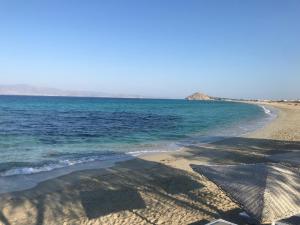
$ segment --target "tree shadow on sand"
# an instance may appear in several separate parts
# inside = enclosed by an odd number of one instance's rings
[[[10,225],[10,224],[7,219],[3,214],[4,213],[0,212],[0,222],[4,224],[5,225]]]
[[[28,190],[0,195],[0,221],[4,224],[60,224],[64,221],[73,221],[69,223],[82,220],[86,221],[97,219],[117,213],[128,212],[133,214],[141,220],[150,224],[155,224],[155,220],[159,219],[163,213],[158,211],[158,208],[148,212],[147,206],[154,204],[159,204],[159,207],[168,207],[170,211],[175,207],[186,209],[191,212],[197,211],[201,214],[211,217],[219,216],[217,210],[208,210],[209,206],[203,207],[191,203],[187,194],[196,190],[201,191],[204,186],[196,175],[158,163],[148,161],[140,159],[118,163],[115,167],[106,169],[79,171],[72,174],[46,181],[41,183],[36,187]],[[150,213],[158,215],[151,216]]]
[[[228,204],[234,204],[227,198],[220,199],[220,190],[207,188],[207,180],[197,174],[174,168],[161,163],[148,161],[141,159],[135,159],[130,161],[121,162],[112,168],[80,171],[40,183],[37,187],[24,191],[5,194],[0,195],[0,222],[6,225],[13,224],[61,224],[65,222],[72,224],[88,223],[95,220],[103,224],[108,221],[113,223],[111,215],[116,215],[117,218],[126,217],[127,223],[136,224],[142,223],[149,224],[157,224],[161,222],[184,224],[203,223],[212,219],[223,218],[241,224],[238,214],[242,210],[235,206],[228,209],[216,207],[215,201],[220,201],[219,205]],[[235,138],[221,141],[202,147],[190,146],[186,149],[186,153],[176,153],[174,157],[178,159],[205,160],[210,163],[236,163],[265,162],[269,161],[268,156],[274,154],[300,150],[300,142],[285,142],[269,140],[242,138]],[[129,214],[136,218],[136,221],[130,221]]]
[[[120,211],[138,209],[142,209],[146,207],[145,203],[140,195],[136,190],[127,188],[128,189],[112,190],[100,190],[86,191],[80,192],[80,196],[83,207],[88,218],[92,219],[107,215],[111,213],[119,212]],[[132,204],[128,204],[129,201]]]
[[[188,146],[183,154],[177,154],[177,158],[184,158],[190,160],[196,160],[207,161],[207,163],[235,164],[238,163],[256,163],[271,162],[270,156],[294,152],[300,152],[300,142],[293,141],[283,141],[266,139],[262,139],[239,137],[231,137],[220,141],[215,142],[211,144],[196,146],[198,145]]]

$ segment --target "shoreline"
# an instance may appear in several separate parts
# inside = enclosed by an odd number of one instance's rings
[[[271,106],[278,109],[278,117],[271,123],[261,129],[260,129],[250,134],[249,133],[249,137],[256,138],[260,137],[263,138],[280,140],[293,141],[300,141],[300,133],[299,129],[294,129],[299,126],[300,121],[298,120],[295,121],[295,117],[299,116],[300,110],[300,104],[286,103],[267,103],[263,102],[259,104],[267,106]]]
[[[223,164],[250,163],[266,162],[270,155],[300,148],[299,124],[300,120],[300,107],[283,103],[276,104],[267,104],[279,109],[278,117],[262,128],[243,137],[234,137],[207,144],[191,146],[182,151],[163,153],[157,153],[143,156],[130,160],[116,163],[115,166],[103,169],[94,169],[79,171],[42,182],[32,189],[0,195],[0,223],[13,224],[113,224],[191,224],[199,221],[204,223],[220,217],[239,224],[243,224],[238,215],[241,210],[237,204],[232,201],[217,187],[205,178],[194,173],[189,165],[194,164],[218,163]]]
[[[50,170],[48,170],[48,165],[44,167],[22,168],[25,172],[20,172],[19,169],[6,170],[3,176],[0,176],[0,195],[11,192],[22,191],[32,188],[43,182],[56,178],[80,171],[95,169],[106,169],[115,166],[117,162],[129,161],[137,158],[146,160],[155,157],[159,158],[165,154],[171,154],[183,152],[186,147],[184,146],[190,146],[194,145],[193,141],[199,146],[210,144],[227,139],[232,137],[225,135],[224,131],[218,134],[215,130],[216,135],[204,136],[199,137],[195,136],[172,143],[170,141],[169,145],[179,145],[172,150],[168,150],[166,145],[159,150],[130,152],[124,154],[120,153],[116,154],[113,158],[105,160],[94,160],[86,162],[73,164],[66,166],[57,166]],[[238,125],[234,125],[228,129],[234,133],[231,133],[240,137],[247,136],[248,134],[260,129],[273,121],[277,116],[277,112],[271,108],[267,109],[260,105],[253,103],[259,107],[262,107],[266,114],[268,114],[265,110],[270,110],[269,118],[262,118],[251,121],[257,125],[247,124],[243,124],[242,128],[237,129]],[[249,102],[237,102],[240,103],[249,104]],[[31,172],[35,170],[37,172]],[[191,142],[193,143],[186,143]]]
[[[273,118],[269,118],[268,121],[263,121],[263,123],[262,127],[258,127],[255,129],[251,131],[236,137],[241,138],[243,137],[250,138],[258,138],[258,136],[263,135],[264,138],[268,138],[270,133],[269,127],[273,127],[275,122],[276,126],[275,129],[279,129],[280,128],[277,128],[282,126],[281,121],[279,125],[277,121],[277,120],[282,118],[280,117],[284,116],[282,114],[283,107],[282,109],[281,103],[275,103],[277,104],[261,102],[239,101],[235,101],[239,103],[252,104],[256,105],[265,109],[264,106],[271,107],[273,108],[276,113],[275,113]],[[182,152],[186,152],[186,149],[183,148],[176,152],[162,152],[144,155],[140,156],[142,157],[137,157],[139,158],[152,161],[171,162],[168,158],[176,156],[178,153]],[[200,145],[209,146],[209,145],[213,145],[216,143],[224,141],[226,142],[227,139],[235,138],[235,137],[225,136],[218,140],[214,140],[206,143],[200,143]],[[172,166],[176,166],[181,169],[184,169],[188,171],[193,172],[190,167],[180,165],[180,166],[176,165],[174,165],[178,163],[172,163]],[[299,113],[300,111],[300,104],[299,106]],[[299,135],[298,140],[300,140],[300,136]]]

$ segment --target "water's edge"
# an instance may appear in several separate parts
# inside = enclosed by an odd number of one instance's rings
[[[23,171],[13,169],[8,171],[0,177],[0,194],[5,193],[26,190],[34,187],[44,181],[55,178],[75,172],[84,170],[108,168],[113,166],[118,162],[135,159],[134,158],[151,154],[157,154],[165,152],[170,152],[179,151],[186,147],[194,145],[201,146],[201,145],[211,143],[233,137],[232,136],[216,135],[215,136],[193,137],[187,140],[183,140],[171,146],[166,146],[165,150],[164,148],[148,151],[136,151],[125,153],[120,153],[110,156],[109,158],[105,157],[92,157],[76,162],[70,162],[66,161],[54,166],[49,165],[42,167],[38,167],[34,168],[30,167],[26,168],[22,168]],[[258,107],[262,107],[265,113],[270,116],[262,120],[256,121],[256,124],[249,124],[249,127],[243,132],[234,135],[235,137],[240,136],[245,136],[250,133],[263,127],[271,122],[277,117],[278,113],[277,109],[267,106],[256,104]]]

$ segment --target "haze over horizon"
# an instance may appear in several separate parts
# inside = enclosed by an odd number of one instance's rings
[[[158,98],[183,98],[195,92],[200,91],[212,96],[235,98],[284,99],[300,99],[300,47],[299,43],[300,37],[300,2],[295,0],[283,1],[276,0],[256,1],[160,1],[92,1],[85,2],[75,1],[38,1],[1,1],[0,9],[0,85],[25,84],[65,90],[74,90],[127,95],[135,95]]]

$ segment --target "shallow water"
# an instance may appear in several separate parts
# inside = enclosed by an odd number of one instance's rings
[[[147,152],[166,151],[173,151],[196,141],[206,141],[208,137],[221,136],[237,136],[263,125],[272,116],[272,112],[265,108],[250,104],[218,101],[207,101],[203,102],[197,101],[173,100],[131,99],[87,98],[51,97],[0,96],[0,176],[9,176],[21,174],[32,174],[71,166],[86,162],[104,162],[108,160],[117,160]]]

